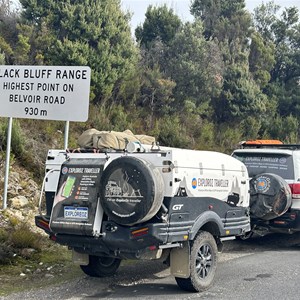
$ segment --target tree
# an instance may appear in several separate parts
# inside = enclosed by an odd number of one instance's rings
[[[273,43],[275,48],[274,53],[275,62],[272,66],[270,73],[270,84],[266,86],[265,91],[269,97],[275,98],[278,104],[278,112],[280,116],[288,117],[291,114],[299,118],[300,108],[300,91],[299,87],[300,69],[300,31],[299,12],[296,7],[285,8],[280,16],[278,16],[278,11],[280,7],[275,5],[273,1],[269,3],[261,5],[255,9],[254,15],[255,27],[266,43]]]
[[[165,66],[164,73],[177,83],[174,92],[174,96],[177,109],[182,109],[186,100],[196,104],[199,113],[205,116],[210,115],[210,103],[211,97],[219,93],[222,84],[223,66],[219,48],[214,41],[206,41],[203,35],[203,29],[202,22],[197,22],[193,23],[186,23],[175,36],[166,52]]]
[[[132,73],[132,69],[136,60],[136,50],[131,37],[129,25],[129,15],[125,14],[121,11],[119,0],[106,0],[100,1],[84,0],[69,0],[65,1],[53,0],[20,0],[23,7],[22,16],[27,23],[34,27],[35,31],[44,33],[37,36],[40,48],[43,55],[45,64],[60,65],[89,65],[92,69],[92,91],[95,98],[95,102],[100,102],[104,103],[113,93],[114,89],[121,81],[125,80],[128,73]],[[39,50],[35,50],[37,54]]]
[[[142,75],[141,86],[141,95],[139,103],[145,109],[146,115],[149,120],[148,125],[150,129],[153,129],[154,123],[155,118],[158,118],[167,115],[171,112],[171,107],[173,100],[173,90],[176,84],[172,80],[164,78],[162,73],[161,73],[158,65],[156,65],[152,68],[145,68]]]
[[[267,112],[267,105],[268,101],[267,96],[263,94],[259,87],[251,77],[251,74],[246,70],[242,69],[242,67],[237,65],[232,65],[230,68],[228,65],[224,78],[224,85],[220,97],[214,99],[214,107],[218,122],[239,122],[250,116],[260,118]]]
[[[160,7],[154,7],[150,5],[147,10],[145,15],[145,19],[144,23],[136,28],[135,32],[136,38],[140,43],[143,47],[150,48],[152,43],[156,40],[160,40],[167,45],[172,41],[177,31],[181,25],[181,21],[179,17],[174,13],[173,9],[169,9],[166,4]]]
[[[240,28],[241,30],[245,29],[240,26],[236,27],[236,22],[226,23],[228,24],[223,23],[224,20],[233,20],[241,18],[241,14],[246,15],[245,6],[245,0],[224,1],[222,0],[193,0],[191,7],[191,13],[194,17],[202,20],[205,28],[204,33],[206,38],[208,39],[215,36],[219,32],[221,28],[230,35],[230,32],[237,32]],[[221,23],[227,26],[220,26],[220,22]],[[229,25],[231,28],[228,32],[228,27]],[[235,30],[232,30],[234,26]]]
[[[266,111],[267,101],[267,97],[260,91],[260,85],[266,84],[269,78],[266,73],[261,74],[260,69],[267,54],[271,56],[267,50],[259,48],[259,38],[255,35],[252,36],[251,20],[251,16],[245,9],[245,0],[224,1],[218,0],[194,0],[191,7],[191,11],[195,18],[202,19],[204,26],[204,35],[207,40],[213,40],[218,46],[222,55],[222,59],[224,66],[224,71],[222,75],[222,92],[213,96],[212,102],[215,114],[215,119],[218,123],[227,122],[238,122],[244,120],[250,115],[257,116]],[[255,82],[250,71],[249,59],[251,35],[256,44],[253,44],[251,66],[256,73]],[[258,61],[253,56],[259,54],[264,57]],[[270,57],[269,61],[272,61]]]
[[[249,69],[253,76],[254,80],[258,83],[261,88],[264,88],[269,82],[271,78],[271,74],[270,73],[274,66],[275,62],[275,46],[273,42],[269,40],[265,40],[259,32],[254,32],[251,36],[251,41],[249,57]]]
[[[4,63],[11,64],[13,56],[13,49],[15,44],[17,40],[17,34],[18,36],[16,25],[19,17],[17,13],[12,9],[10,0],[1,0],[0,5],[0,52],[4,59]]]

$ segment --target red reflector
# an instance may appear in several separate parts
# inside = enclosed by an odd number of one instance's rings
[[[48,222],[43,220],[39,220],[38,223],[38,224],[40,227],[45,229],[47,230],[51,229],[49,227],[49,223]]]
[[[148,228],[140,228],[142,229],[135,230],[131,232],[131,233],[133,237],[138,237],[148,234]]]
[[[277,221],[279,220],[276,221],[275,219],[274,224],[276,224],[283,225],[287,223],[284,221]]]
[[[295,183],[293,184],[289,184],[289,185],[291,189],[292,197],[295,198],[299,198],[300,200],[300,183]]]
[[[56,241],[57,239],[55,235],[51,235],[50,238],[51,240]]]
[[[153,246],[149,246],[149,250],[152,251],[157,249],[157,248],[154,244]]]

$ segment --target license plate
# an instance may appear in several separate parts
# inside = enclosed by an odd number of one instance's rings
[[[71,219],[80,219],[78,220],[88,219],[88,208],[86,207],[81,207],[65,206],[64,209],[64,218]]]

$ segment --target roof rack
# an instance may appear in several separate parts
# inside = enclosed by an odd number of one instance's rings
[[[275,148],[286,149],[293,150],[300,149],[300,144],[249,144],[243,143],[239,145],[240,150],[241,149],[250,148]]]

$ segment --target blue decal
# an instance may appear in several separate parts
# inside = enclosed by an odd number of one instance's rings
[[[256,184],[257,190],[262,192],[268,189],[269,188],[269,184],[268,180],[264,177],[261,177],[257,179],[257,183]]]
[[[64,175],[68,173],[68,167],[63,167],[62,172],[63,176]]]
[[[192,188],[195,189],[196,189],[197,185],[197,180],[198,179],[194,178],[192,180]]]

